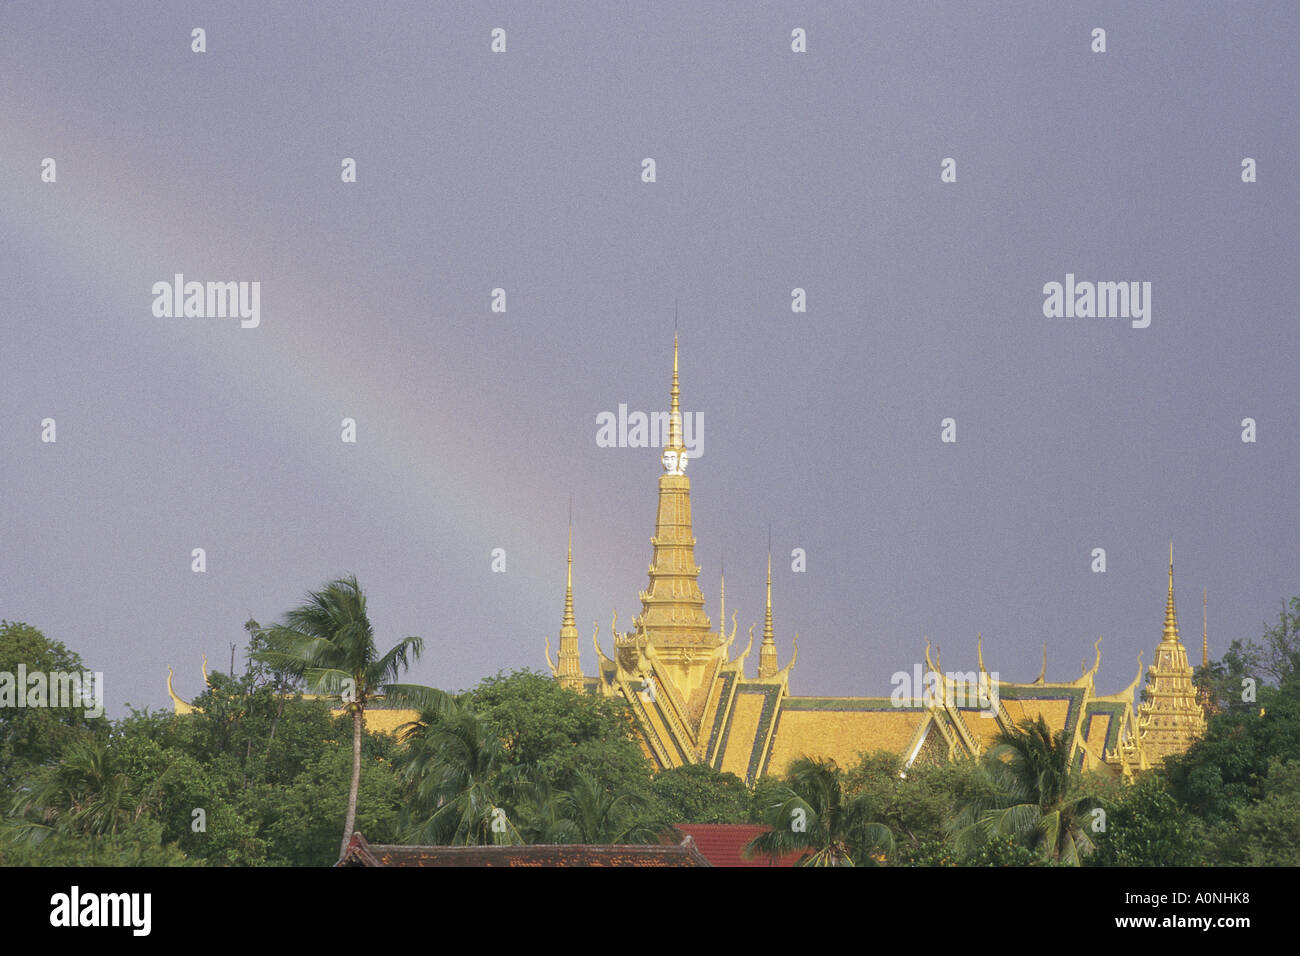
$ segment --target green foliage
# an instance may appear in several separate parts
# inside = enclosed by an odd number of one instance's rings
[[[550,783],[556,789],[569,790],[576,784],[579,772],[587,773],[609,789],[648,793],[651,769],[636,740],[634,720],[625,702],[566,690],[550,677],[535,671],[522,670],[483,679],[468,695],[470,706],[492,729],[504,748],[506,762]]]
[[[572,787],[560,797],[562,811],[572,823],[577,842],[592,844],[655,843],[671,824],[659,815],[648,796],[637,790],[615,790],[604,785],[593,776],[579,771]]]
[[[972,760],[934,765],[916,765],[904,771],[901,755],[883,751],[861,756],[860,763],[846,774],[846,792],[859,801],[864,815],[887,826],[894,836],[895,843],[887,858],[893,865],[953,865],[955,854],[947,841],[947,825],[954,815],[955,807],[976,799],[990,800],[997,790]]]
[[[1248,807],[1264,798],[1264,781],[1268,778],[1270,762],[1300,760],[1300,675],[1291,675],[1277,689],[1266,685],[1259,688],[1258,700],[1247,707],[1236,707],[1211,717],[1205,738],[1193,744],[1186,753],[1169,758],[1165,765],[1171,791],[1177,800],[1213,828],[1230,824]]]
[[[343,826],[348,794],[352,755],[350,746],[337,745],[316,756],[287,787],[263,787],[255,795],[257,804],[264,808],[259,831],[267,841],[267,862],[279,865],[304,866],[329,866],[338,859],[338,833]],[[370,735],[363,747],[355,828],[373,843],[400,843],[399,818],[402,804],[400,782],[393,766],[391,737]]]
[[[413,843],[439,845],[474,845],[523,843],[515,822],[501,805],[520,770],[509,763],[505,749],[490,723],[476,712],[463,699],[424,713],[400,735],[404,748],[397,757],[397,769],[406,788],[407,806],[403,821],[403,839]]]
[[[1300,761],[1283,761],[1274,759],[1261,783],[1261,799],[1241,809],[1235,823],[1218,827],[1212,837],[1213,851],[1219,862],[1235,865],[1258,866],[1300,866]]]
[[[391,704],[414,706],[425,711],[446,705],[446,694],[433,688],[396,682],[423,650],[423,638],[407,636],[381,656],[367,612],[367,600],[354,575],[329,582],[321,591],[310,592],[305,603],[286,613],[282,623],[258,632],[264,643],[251,657],[279,680],[302,679],[310,692],[340,702],[352,721],[352,762],[339,857],[344,853],[355,827],[361,772],[361,758],[365,708],[379,697]]]
[[[118,834],[96,837],[66,833],[54,833],[40,843],[16,842],[0,839],[0,866],[26,867],[35,866],[80,867],[160,867],[202,865],[196,861],[188,860],[179,847],[164,842],[161,822],[146,816]]]
[[[624,702],[573,693],[537,671],[498,674],[455,701],[429,687],[405,746],[386,734],[361,733],[356,798],[350,802],[353,721],[297,694],[309,683],[343,693],[342,684],[282,657],[285,635],[249,622],[248,662],[238,676],[214,672],[190,715],[138,711],[116,722],[48,708],[0,708],[0,779],[8,793],[0,820],[0,865],[329,865],[351,803],[357,828],[373,842],[654,842],[672,822],[768,822],[774,830],[753,843],[755,852],[806,851],[810,865],[1018,866],[1081,862],[1099,866],[1300,865],[1300,675],[1296,672],[1300,598],[1258,642],[1235,642],[1222,659],[1197,672],[1220,705],[1202,741],[1133,784],[1070,772],[1066,740],[1039,721],[1005,737],[983,760],[905,767],[896,753],[866,754],[845,773],[831,762],[798,761],[784,779],[765,778],[749,791],[738,778],[698,764],[652,774]],[[27,625],[0,622],[0,670],[82,671],[79,656]],[[402,663],[395,649],[375,673],[376,652],[358,674],[366,701],[383,692],[396,704],[407,686],[392,683]],[[1241,701],[1241,677],[1258,679],[1258,701]],[[1095,827],[1097,808],[1105,811],[1105,830]]]
[[[1205,835],[1203,826],[1180,805],[1170,792],[1165,777],[1155,772],[1141,776],[1132,786],[1118,781],[1099,795],[1097,804],[1105,813],[1104,819],[1105,829],[1101,831],[1091,820],[1087,825],[1097,851],[1086,861],[1092,866],[1191,866],[1201,864]]]
[[[0,791],[11,792],[26,775],[56,759],[66,747],[89,736],[103,737],[107,733],[108,723],[104,718],[89,718],[81,708],[24,708],[0,706]],[[61,643],[47,638],[38,630],[24,623],[0,621],[0,670],[16,676],[22,664],[28,673],[43,672],[83,673],[87,669],[80,657]]]
[[[964,857],[961,865],[973,867],[1025,867],[1058,865],[1045,858],[1042,853],[1024,845],[1011,836],[992,836]]]
[[[657,772],[652,783],[652,792],[661,805],[661,814],[677,823],[743,823],[749,819],[751,797],[750,792],[740,778],[730,773],[722,773],[705,764],[695,764]]]
[[[894,847],[893,836],[887,827],[867,817],[869,809],[863,797],[845,796],[844,775],[833,760],[816,760],[805,756],[794,760],[784,776],[784,786],[769,790],[770,802],[762,819],[771,829],[753,839],[746,848],[747,853],[776,859],[794,851],[808,851],[798,866],[851,866],[874,865],[885,860]]]
[[[1024,720],[1017,728],[1001,732],[979,765],[988,785],[986,793],[968,798],[962,804],[950,827],[955,849],[962,860],[978,854],[979,848],[994,838],[1008,838],[1052,862],[1077,866],[1094,847],[1084,823],[1096,801],[1090,785],[1071,770],[1069,760],[1072,741],[1064,730],[1053,733],[1041,715],[1035,720]]]

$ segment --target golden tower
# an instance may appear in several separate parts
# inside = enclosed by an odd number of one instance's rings
[[[771,573],[771,557],[769,549],[767,565],[766,600],[765,621],[759,659],[758,675],[759,679],[765,679],[773,677],[779,671],[777,653],[774,638],[772,610]]]
[[[568,542],[567,569],[565,600],[558,656],[558,666],[552,669],[554,674],[561,686],[580,692],[584,686],[584,679],[581,670],[579,657],[578,636],[574,615],[572,585],[572,565],[573,561],[572,538],[572,522],[570,519]]]
[[[683,442],[678,367],[678,342],[675,334],[668,437],[661,458],[663,471],[658,480],[658,502],[648,588],[640,593],[642,613],[634,619],[634,630],[614,638],[622,666],[629,671],[636,670],[647,647],[661,676],[671,681],[689,713],[697,714],[704,704],[700,697],[725,655],[723,634],[711,630],[711,622],[704,612],[704,598],[698,583],[699,566],[695,563],[689,480],[685,473],[689,457]]]
[[[1197,700],[1192,668],[1189,663],[1186,650],[1179,637],[1173,590],[1173,547],[1171,542],[1166,610],[1163,635],[1148,673],[1147,700],[1140,705],[1138,715],[1138,729],[1147,758],[1155,764],[1174,753],[1181,753],[1206,731],[1205,712]]]

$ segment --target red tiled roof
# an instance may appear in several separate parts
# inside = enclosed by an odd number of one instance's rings
[[[692,838],[700,853],[715,867],[793,866],[807,851],[794,851],[775,861],[768,857],[756,855],[751,859],[745,859],[741,851],[755,837],[772,829],[766,825],[750,824],[678,824],[674,828],[679,834]]]
[[[354,834],[343,857],[336,866],[391,867],[671,867],[711,866],[709,860],[701,854],[690,838],[668,845],[544,845],[504,846],[423,846],[370,844],[359,832]]]

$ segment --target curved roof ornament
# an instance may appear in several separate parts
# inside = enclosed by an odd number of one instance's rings
[[[593,645],[597,653],[599,662],[608,665],[612,666],[614,662],[604,654],[599,644],[598,638],[599,632],[599,623],[594,621],[593,624]],[[617,613],[615,610],[614,615],[614,621],[611,626],[612,630],[617,620]]]
[[[797,660],[798,650],[798,634],[796,631],[793,641],[793,650],[791,658],[785,667],[780,670],[774,677],[788,684],[789,676]]]
[[[1133,695],[1136,691],[1142,679],[1144,671],[1143,660],[1143,651],[1140,650],[1138,656],[1138,665],[1137,674],[1134,680],[1124,692],[1124,696],[1131,701]]]
[[[750,625],[749,632],[748,642],[744,651],[731,663],[740,666],[743,677],[743,666],[745,660],[752,649],[753,641],[753,633],[757,623]]]
[[[1092,668],[1087,667],[1086,659],[1081,660],[1081,672],[1079,677],[1071,683],[1077,687],[1085,687],[1092,685],[1095,689],[1095,678],[1100,666],[1100,646],[1102,638],[1100,636],[1094,644],[1095,654],[1095,660]]]
[[[1045,683],[1045,679],[1047,663],[1047,642],[1044,640],[1042,654],[1042,667],[1038,676],[1032,683],[1036,685],[1040,685]]]
[[[170,697],[174,704],[178,704],[188,706],[187,702],[183,700],[174,692],[173,685],[173,669],[169,664],[167,678],[167,689]]]
[[[549,636],[544,638],[545,642],[545,655],[547,664],[553,677],[558,677],[557,669],[551,658],[551,652],[549,640]]]

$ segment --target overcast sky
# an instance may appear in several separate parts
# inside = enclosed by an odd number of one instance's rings
[[[383,648],[412,633],[427,641],[411,679],[457,690],[501,669],[544,666],[543,639],[561,626],[568,499],[574,497],[575,599],[585,672],[593,672],[592,621],[630,628],[652,551],[658,451],[597,446],[598,414],[667,408],[675,302],[679,311],[682,408],[704,419],[704,454],[689,465],[701,585],[716,623],[720,563],[742,628],[760,622],[769,523],[780,662],[799,631],[796,695],[885,695],[933,639],[946,669],[971,668],[980,631],[987,665],[1007,680],[1033,680],[1047,641],[1049,680],[1074,679],[1102,636],[1101,693],[1120,691],[1159,642],[1172,537],[1181,631],[1199,663],[1202,588],[1208,588],[1211,655],[1275,622],[1282,598],[1300,593],[1296,546],[1300,496],[1296,177],[1300,10],[1294,2],[1202,4],[544,4],[202,4],[6,2],[0,9],[0,524],[0,617],[31,623],[106,674],[109,714],[165,705],[168,664],[184,697],[201,691],[200,655],[224,670],[248,616],[269,624],[333,576],[357,574]],[[156,317],[152,287],[180,272],[189,281],[260,282],[260,320]],[[1118,318],[1044,316],[1044,285],[1074,280],[1151,283],[1149,328]],[[956,443],[940,441],[942,419],[956,420]],[[191,52],[193,27],[206,30],[206,53]],[[792,549],[806,550],[807,572],[791,572]],[[191,571],[192,549],[206,549],[206,573]],[[343,158],[356,159],[357,182],[342,182]],[[793,29],[806,30],[807,53],[791,51]],[[943,159],[956,160],[956,182],[940,182]],[[807,312],[792,312],[792,289],[806,290]],[[506,30],[506,53],[489,49],[495,27]],[[343,418],[356,420],[356,443],[341,441]],[[1091,570],[1093,548],[1106,549],[1106,573]],[[1092,52],[1094,27],[1106,29],[1106,53]],[[490,311],[494,288],[506,290],[506,312]]]

